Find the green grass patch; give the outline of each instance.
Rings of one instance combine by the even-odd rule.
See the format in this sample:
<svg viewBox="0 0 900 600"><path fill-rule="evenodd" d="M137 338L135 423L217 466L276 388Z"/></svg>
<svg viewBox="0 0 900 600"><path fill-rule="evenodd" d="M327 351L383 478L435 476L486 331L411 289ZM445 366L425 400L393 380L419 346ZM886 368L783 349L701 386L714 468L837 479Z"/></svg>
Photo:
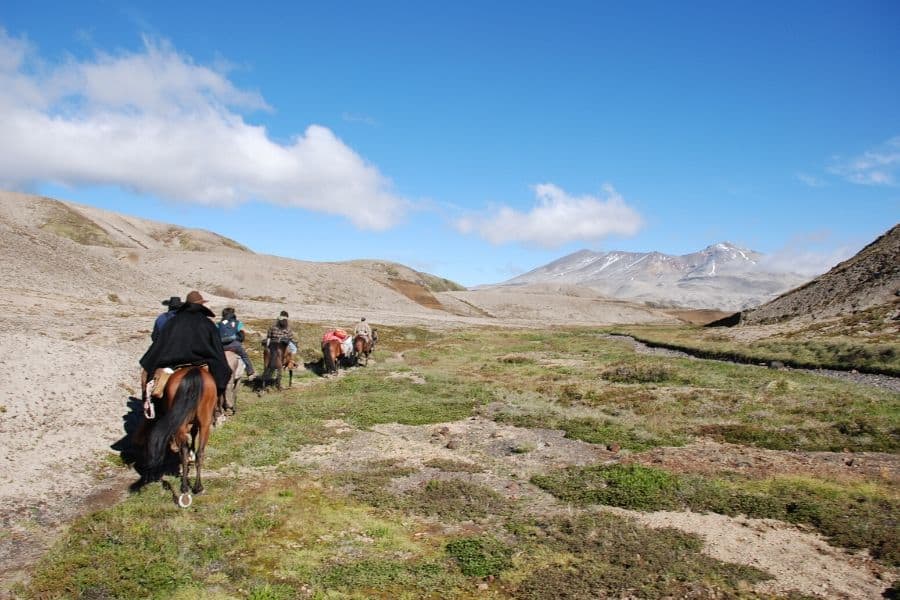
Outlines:
<svg viewBox="0 0 900 600"><path fill-rule="evenodd" d="M900 533L900 500L877 487L870 485L839 485L810 478L781 477L760 481L703 477L698 475L677 475L658 469L636 465L614 465L564 469L556 473L532 477L532 482L563 500L583 505L602 504L637 510L681 510L708 511L732 516L742 514L757 518L770 518L813 526L837 545L850 548L866 548L878 559L890 565L900 564L900 556L895 543Z"/></svg>
<svg viewBox="0 0 900 600"><path fill-rule="evenodd" d="M208 482L208 490L188 511L175 507L168 492L154 485L115 507L80 519L34 570L30 584L17 592L24 598L141 598L202 597L201 590L215 590L226 597L295 598L303 585L320 594L331 588L361 593L372 586L394 584L402 588L419 585L454 588L458 575L436 566L443 555L442 545L423 544L414 538L414 525L374 516L371 510L290 476L249 484L245 481L218 479Z"/></svg>
<svg viewBox="0 0 900 600"><path fill-rule="evenodd" d="M245 392L238 396L238 414L217 430L209 446L209 466L216 468L229 464L260 466L279 464L305 444L326 442L334 434L321 423L328 419L343 419L354 426L364 428L381 423L397 423L415 425L458 420L470 415L474 407L485 404L492 399L491 390L478 383L468 383L458 378L436 375L423 384L416 384L408 380L384 377L384 372L373 368L349 374L337 380L322 381L316 385L290 389L280 393L268 393L261 397Z"/></svg>
<svg viewBox="0 0 900 600"><path fill-rule="evenodd" d="M513 551L508 545L491 536L458 538L446 545L446 553L455 560L463 574L467 576L484 578L490 575L496 576L513 565L511 559Z"/></svg>
<svg viewBox="0 0 900 600"><path fill-rule="evenodd" d="M703 542L697 537L670 529L652 530L635 525L632 521L608 514L585 514L515 524L519 547L525 546L524 553L514 561L518 583L513 591L513 597L525 599L637 597L641 598L684 597L738 597L741 590L745 593L753 583L769 579L768 575L754 568L723 563L706 556L701 552Z"/></svg>
<svg viewBox="0 0 900 600"><path fill-rule="evenodd" d="M562 428L570 438L601 444L618 443L625 449L642 450L655 446L681 444L698 435L773 449L878 451L899 452L896 422L900 421L900 394L798 371L775 371L722 362L638 355L627 342L598 336L595 330L575 329L556 332L467 332L465 336L444 338L429 345L429 370L450 371L466 379L477 379L493 390L501 405L489 413L497 420L519 426ZM528 357L531 361L485 360L490 357ZM864 423L863 427L847 427L839 424Z"/></svg>
<svg viewBox="0 0 900 600"><path fill-rule="evenodd" d="M621 363L610 366L601 373L601 377L608 381L619 383L659 383L669 381L673 379L673 370L670 366L665 364L643 363Z"/></svg>
<svg viewBox="0 0 900 600"><path fill-rule="evenodd" d="M460 479L431 479L419 487L401 493L389 490L392 480L412 474L415 470L405 467L398 466L389 461L384 462L372 461L364 470L343 472L334 477L335 483L348 489L353 498L374 507L412 513L418 515L434 516L453 521L477 520L492 516L510 514L515 505L488 487Z"/></svg>
<svg viewBox="0 0 900 600"><path fill-rule="evenodd" d="M685 439L674 436L660 436L601 417L566 417L562 415L539 413L516 414L511 412L498 412L493 418L498 422L525 428L538 428L559 429L565 431L565 437L602 445L617 443L623 448L634 451L641 451L661 446L674 446L683 445Z"/></svg>
<svg viewBox="0 0 900 600"><path fill-rule="evenodd" d="M642 342L653 346L685 351L701 357L752 363L766 363L778 360L789 366L814 369L823 368L846 370L856 369L862 372L881 373L900 377L900 345L895 336L849 335L846 329L829 334L823 330L787 335L777 335L747 343L739 342L722 335L719 330L692 326L648 325L629 325L608 329L612 333L629 335Z"/></svg>
<svg viewBox="0 0 900 600"><path fill-rule="evenodd" d="M560 499L581 504L601 504L639 510L660 510L678 507L678 478L662 470L644 467L639 465L614 465L601 467L571 468L547 475L537 475L532 478L532 483L549 491Z"/></svg>
<svg viewBox="0 0 900 600"><path fill-rule="evenodd" d="M81 245L115 247L115 243L106 231L92 220L61 202L43 198L43 203L47 211L47 219L39 227L60 236L65 237Z"/></svg>
<svg viewBox="0 0 900 600"><path fill-rule="evenodd" d="M776 450L787 450L828 451L839 452L845 450L856 452L884 452L895 453L900 451L900 429L883 430L861 419L854 421L842 421L829 426L809 427L787 426L776 428L750 424L720 424L699 426L695 431L698 435L710 437L719 441L731 443L749 445Z"/></svg>
<svg viewBox="0 0 900 600"><path fill-rule="evenodd" d="M304 403L298 402L285 394L268 394L259 399L253 394L244 393L238 397L237 406L238 413L215 431L208 445L207 463L210 468L218 468L231 464L254 467L279 464L305 444L322 443L328 440L331 433L321 426L321 420L310 415Z"/></svg>
<svg viewBox="0 0 900 600"><path fill-rule="evenodd" d="M401 505L396 494L391 493L387 487L393 479L403 477L416 472L411 468L398 466L392 461L371 461L363 471L350 471L338 474L334 479L337 485L349 488L350 494L353 498L374 507L385 508L397 508Z"/></svg>
<svg viewBox="0 0 900 600"><path fill-rule="evenodd" d="M489 516L511 514L514 504L487 487L471 482L455 479L446 480L432 479L422 488L406 493L402 507L417 514L431 515L446 519L457 521L483 519Z"/></svg>
<svg viewBox="0 0 900 600"><path fill-rule="evenodd" d="M338 415L357 427L368 427L375 424L395 422L410 425L418 425L457 420L469 416L475 406L486 404L493 399L490 389L480 384L467 382L461 378L439 374L427 376L425 384L418 384L406 379L385 377L382 371L373 370L362 373L356 372L324 386L297 393L297 401L302 403L307 411L321 418L334 418Z"/></svg>

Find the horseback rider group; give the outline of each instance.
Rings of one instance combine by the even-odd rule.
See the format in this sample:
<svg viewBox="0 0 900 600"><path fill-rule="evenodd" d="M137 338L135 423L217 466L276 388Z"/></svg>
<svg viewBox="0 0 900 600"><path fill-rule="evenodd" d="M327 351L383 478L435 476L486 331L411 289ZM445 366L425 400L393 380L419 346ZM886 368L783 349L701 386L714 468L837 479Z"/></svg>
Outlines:
<svg viewBox="0 0 900 600"><path fill-rule="evenodd" d="M143 369L142 382L142 392L147 380L153 380L158 369L190 365L205 364L216 381L217 392L222 396L232 374L224 353L229 350L238 355L244 363L250 379L255 378L255 371L244 347L245 335L244 324L238 319L234 308L228 307L222 310L221 318L216 324L211 320L216 316L206 305L207 301L196 289L187 295L184 302L176 295L161 303L169 308L156 318L151 336L152 344L139 361ZM287 311L281 311L279 316L268 330L263 346L267 348L270 342L286 343L290 354L296 353L297 346L290 328ZM372 350L378 336L363 316L354 328L354 335L363 335Z"/></svg>
<svg viewBox="0 0 900 600"><path fill-rule="evenodd" d="M210 320L215 316L210 309L205 306L206 301L198 291L191 291L180 305L175 300L181 301L176 297L171 298L167 303L171 310L157 318L154 331L157 335L150 347L139 361L148 378L152 378L158 369L191 364L206 364L216 383L218 393L223 393L231 374L231 370L226 361L218 327ZM176 304L177 308L172 311L171 304ZM171 313L170 317L162 318Z"/></svg>
<svg viewBox="0 0 900 600"><path fill-rule="evenodd" d="M151 335L151 345L140 359L144 419L134 433L135 448L143 448L142 483L158 475L167 448L180 455L182 479L179 507L191 506L191 493L202 493L201 466L210 429L222 418L234 413L236 388L241 371L237 356L242 360L251 379L255 376L253 366L244 348L245 328L232 307L224 308L218 321L200 292L195 290L187 294L184 303L176 295L162 302L168 309L156 318ZM269 329L264 344L265 367L262 380L264 386L270 371L278 371L274 381L280 390L282 368L287 368L290 382L294 365L292 356L297 349L286 311L282 311ZM370 340L361 352L367 359L377 336L362 317L354 332ZM191 462L197 471L194 488L188 486L188 474ZM233 352L229 359L225 351Z"/></svg>

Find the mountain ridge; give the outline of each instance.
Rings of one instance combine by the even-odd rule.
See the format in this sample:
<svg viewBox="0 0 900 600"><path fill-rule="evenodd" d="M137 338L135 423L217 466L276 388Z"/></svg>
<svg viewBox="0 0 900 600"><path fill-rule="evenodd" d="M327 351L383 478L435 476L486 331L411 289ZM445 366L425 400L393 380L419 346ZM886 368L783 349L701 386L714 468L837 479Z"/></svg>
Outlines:
<svg viewBox="0 0 900 600"><path fill-rule="evenodd" d="M658 251L642 252L618 251L600 252L582 249L496 285L505 286L539 283L557 283L590 287L612 298L640 301L660 306L670 305L691 308L739 310L760 304L806 281L808 277L795 273L766 270L762 265L766 255L723 240L696 252L680 255L669 255Z"/></svg>

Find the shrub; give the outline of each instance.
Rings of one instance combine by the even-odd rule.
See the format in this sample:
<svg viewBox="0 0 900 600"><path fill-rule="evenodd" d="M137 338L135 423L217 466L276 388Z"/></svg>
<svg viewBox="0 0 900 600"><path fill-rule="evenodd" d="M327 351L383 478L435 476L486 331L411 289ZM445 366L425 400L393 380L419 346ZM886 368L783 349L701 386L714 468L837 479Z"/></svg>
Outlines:
<svg viewBox="0 0 900 600"><path fill-rule="evenodd" d="M456 560L463 574L473 577L485 577L498 574L511 566L512 549L500 541L492 537L484 536L482 537L470 537L457 539L447 544L446 548L447 554Z"/></svg>
<svg viewBox="0 0 900 600"><path fill-rule="evenodd" d="M619 364L611 367L602 372L601 376L604 380L620 383L658 383L666 381L672 378L672 369L666 365L654 364Z"/></svg>
<svg viewBox="0 0 900 600"><path fill-rule="evenodd" d="M613 465L582 468L570 468L554 474L533 476L532 482L562 499L585 504L597 503L631 509L656 510L675 507L678 488L678 478L664 471L637 465Z"/></svg>

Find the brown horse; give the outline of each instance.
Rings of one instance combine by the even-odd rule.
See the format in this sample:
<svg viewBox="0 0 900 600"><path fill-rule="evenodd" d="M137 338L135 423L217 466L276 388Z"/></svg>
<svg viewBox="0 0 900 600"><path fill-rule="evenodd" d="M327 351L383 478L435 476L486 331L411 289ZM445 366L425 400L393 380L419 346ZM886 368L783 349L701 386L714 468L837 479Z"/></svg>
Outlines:
<svg viewBox="0 0 900 600"><path fill-rule="evenodd" d="M353 339L353 360L356 365L360 365L360 357L364 357L366 359L362 366L367 366L368 360L370 355L373 350L374 344L372 340L367 336L362 334L356 334Z"/></svg>
<svg viewBox="0 0 900 600"><path fill-rule="evenodd" d="M331 340L321 342L325 368L325 374L336 373L340 364L340 360L344 355L342 345L337 339L329 339Z"/></svg>
<svg viewBox="0 0 900 600"><path fill-rule="evenodd" d="M188 366L176 370L166 382L163 396L157 404L158 418L151 422L145 450L147 474L142 475L142 480L158 474L165 460L167 448L181 456L181 494L178 498L178 505L186 509L192 502L191 490L194 494L202 493L201 465L212 425L217 401L216 381L205 368L198 366ZM193 454L197 476L192 490L188 484L190 459Z"/></svg>
<svg viewBox="0 0 900 600"><path fill-rule="evenodd" d="M294 354L289 351L287 342L279 342L270 340L268 345L264 347L264 367L262 379L263 389L269 381L274 380L277 389L281 391L282 387L281 381L283 370L288 370L289 378L289 383L288 387L292 387L292 378L295 365L293 358Z"/></svg>

